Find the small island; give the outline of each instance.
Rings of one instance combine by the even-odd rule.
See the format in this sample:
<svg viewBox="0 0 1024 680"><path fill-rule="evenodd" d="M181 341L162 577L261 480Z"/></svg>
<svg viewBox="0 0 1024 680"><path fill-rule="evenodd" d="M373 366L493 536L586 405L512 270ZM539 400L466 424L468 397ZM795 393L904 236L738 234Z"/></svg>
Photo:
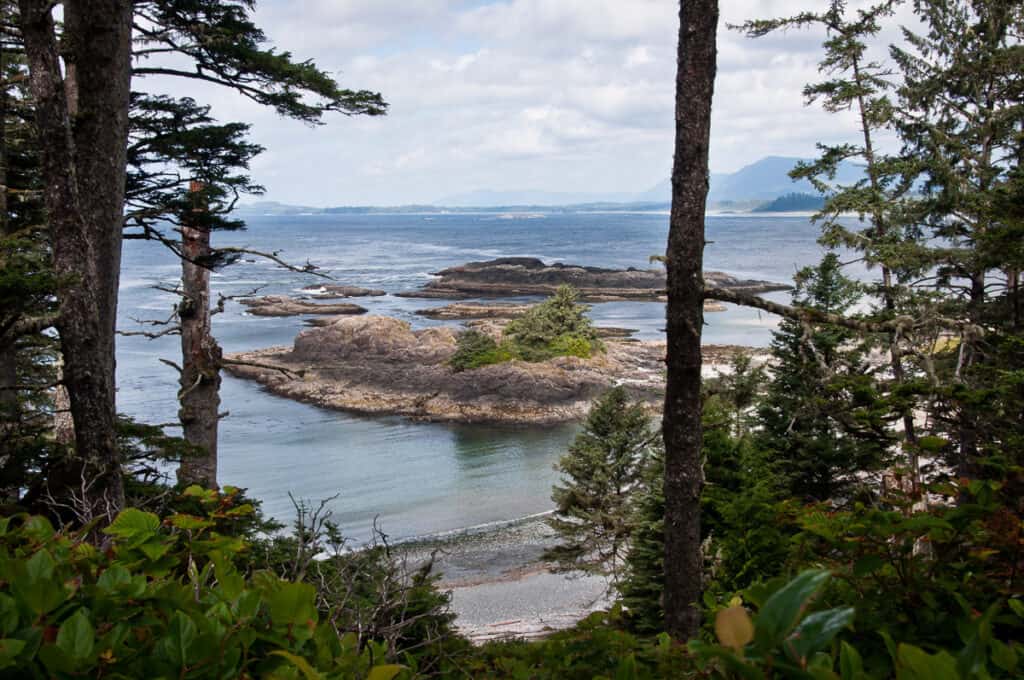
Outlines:
<svg viewBox="0 0 1024 680"><path fill-rule="evenodd" d="M337 303L319 304L311 301L277 295L271 295L262 297L242 299L240 303L248 308L248 313L257 316L278 317L312 315L352 315L365 314L368 310L361 306L349 303Z"/></svg>
<svg viewBox="0 0 1024 680"><path fill-rule="evenodd" d="M629 341L629 329L603 329L592 325L574 291L562 286L549 300L519 311L516 319L489 316L477 317L468 329L441 327L414 330L408 322L384 316L340 317L299 333L291 347L276 347L231 355L227 370L234 376L257 381L275 394L329 408L368 414L400 415L419 420L519 424L551 424L583 418L593 401L613 385L624 385L632 396L657 411L663 398L665 342ZM737 348L706 347L709 364L728 360Z"/></svg>
<svg viewBox="0 0 1024 680"><path fill-rule="evenodd" d="M551 295L562 285L569 285L578 290L581 300L589 302L622 301L665 301L666 276L664 270L614 269L558 263L548 264L537 258L507 257L448 268L432 274L437 278L424 285L420 290L397 293L402 297L449 299L490 298ZM739 279L723 272L705 271L705 279L709 285L745 293L760 293L791 289L789 285L765 281Z"/></svg>

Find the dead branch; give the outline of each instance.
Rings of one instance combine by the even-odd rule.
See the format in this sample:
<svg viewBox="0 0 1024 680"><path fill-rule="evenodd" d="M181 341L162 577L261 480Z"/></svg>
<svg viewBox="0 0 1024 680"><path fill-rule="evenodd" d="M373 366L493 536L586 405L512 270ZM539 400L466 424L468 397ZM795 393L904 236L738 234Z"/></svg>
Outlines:
<svg viewBox="0 0 1024 680"><path fill-rule="evenodd" d="M305 265L299 266L291 264L281 259L279 256L280 251L274 251L269 253L246 248L230 247L214 248L214 251L218 254L246 254L264 258L274 262L280 266L290 271L309 274L330 280L336 280L332 276L325 272L321 272L319 267L313 264L308 259Z"/></svg>
<svg viewBox="0 0 1024 680"><path fill-rule="evenodd" d="M221 366L227 365L242 366L247 366L251 367L277 371L283 374L287 377L294 378L301 378L306 374L304 370L295 371L278 365L266 364L258 362L247 361L223 358L220 361Z"/></svg>

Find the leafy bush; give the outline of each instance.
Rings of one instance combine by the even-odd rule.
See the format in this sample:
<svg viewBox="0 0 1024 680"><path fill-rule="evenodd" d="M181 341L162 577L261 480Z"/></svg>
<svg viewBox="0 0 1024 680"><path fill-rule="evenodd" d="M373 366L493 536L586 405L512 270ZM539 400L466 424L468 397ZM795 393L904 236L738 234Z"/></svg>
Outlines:
<svg viewBox="0 0 1024 680"><path fill-rule="evenodd" d="M523 316L510 322L505 331L506 336L514 338L517 344L527 347L539 348L548 347L562 336L574 336L592 343L598 339L590 319L586 315L587 307L578 303L578 292L570 286L564 285L558 288L553 296L528 310Z"/></svg>
<svg viewBox="0 0 1024 680"><path fill-rule="evenodd" d="M811 680L857 680L894 677L900 680L918 680L1015 677L1024 648L1019 642L1005 643L993 636L993 623L1000 609L994 607L958 626L959 640L948 648L932 647L932 654L915 644L898 643L885 631L871 632L883 643L886 655L885 663L871 668L863 656L863 648L844 640L855 621L855 608L848 606L814 610L814 602L824 593L831 576L827 570L807 570L788 583L779 580L749 589L744 595L758 610L753 621L741 601L719 612L715 620L715 632L719 645L692 640L689 645L701 670L726 678L762 679L767 678L795 678Z"/></svg>
<svg viewBox="0 0 1024 680"><path fill-rule="evenodd" d="M475 330L470 330L461 334L458 338L457 352L449 359L449 364L456 372L473 369L514 359L514 354L506 348L498 345L494 339L487 335Z"/></svg>
<svg viewBox="0 0 1024 680"><path fill-rule="evenodd" d="M58 533L44 517L21 515L0 519L0 677L43 678L96 677L201 678L250 677L287 678L307 677L391 679L403 670L401 666L380 664L386 657L384 646L370 643L361 648L354 634L340 637L330 622L321 622L312 585L284 580L264 570L247 577L232 562L247 550L244 540L217 531L218 518L176 513L162 521L157 515L128 508L104 531L110 543L100 550L84 540L84 533ZM252 510L245 507L223 507L219 496L192 486L185 495L200 500L207 510L241 516Z"/></svg>
<svg viewBox="0 0 1024 680"><path fill-rule="evenodd" d="M500 344L486 334L473 330L466 331L459 336L457 350L448 363L456 371L469 370L516 359L529 362L539 362L562 356L589 358L603 349L590 320L586 315L587 307L577 303L578 293L569 286L560 286L552 297L528 310L523 316L510 322L506 327Z"/></svg>
<svg viewBox="0 0 1024 680"><path fill-rule="evenodd" d="M954 648L965 642L963 627L975 625L994 608L998 611L987 625L1002 639L1024 639L1024 587L1018 574L1024 573L1022 517L1001 502L999 484L977 480L964 484L930 488L934 497L943 493L956 503L911 513L912 498L888 497L889 508L858 506L848 512L830 512L811 507L799 518L803 532L796 538L794 564L816 563L831 569L837 577L823 595L831 606L855 606L858 636L851 636L869 664L886 658L888 650L875 631L928 648Z"/></svg>

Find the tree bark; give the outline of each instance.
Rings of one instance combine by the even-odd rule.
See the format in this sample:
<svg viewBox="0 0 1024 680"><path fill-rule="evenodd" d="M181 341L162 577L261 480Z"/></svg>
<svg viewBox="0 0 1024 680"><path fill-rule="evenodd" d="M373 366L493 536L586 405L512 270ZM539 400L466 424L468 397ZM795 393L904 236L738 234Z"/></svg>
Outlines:
<svg viewBox="0 0 1024 680"><path fill-rule="evenodd" d="M15 337L12 333L9 338L0 336L0 427L4 426L3 421L14 414L18 400L16 391L17 379ZM0 89L0 238L9 236L7 160L7 140L6 136L9 94L8 85L4 84ZM6 52L0 44L0 77L5 77Z"/></svg>
<svg viewBox="0 0 1024 680"><path fill-rule="evenodd" d="M700 496L703 483L702 460L701 345L704 290L702 267L706 200L709 184L708 158L712 102L716 64L717 0L685 0L681 1L676 88L676 123L674 166L672 176L673 196L666 258L667 278L667 379L663 426L666 453L665 488L665 582L664 605L667 631L677 640L685 640L699 633L702 564L700 520Z"/></svg>
<svg viewBox="0 0 1024 680"><path fill-rule="evenodd" d="M76 460L50 479L50 493L61 503L74 506L80 520L114 516L123 505L124 496L119 454L116 443L115 372L114 345L125 178L130 80L132 5L131 0L66 0L64 4L63 54L74 66L75 81L70 88L63 78L50 0L19 0L32 94L36 103L47 214L51 231L55 274L67 283L60 288L60 337L64 363L64 377L75 427ZM69 113L68 90L78 93L74 119Z"/></svg>
<svg viewBox="0 0 1024 680"><path fill-rule="evenodd" d="M220 373L222 350L211 333L210 294L210 270L198 263L208 262L212 254L209 229L184 224L182 228L182 275L183 297L178 309L181 331L182 363L179 419L182 425L184 438L202 452L183 459L178 470L178 480L183 484L197 484L209 488L217 487L217 448L221 378ZM197 196L200 188L195 184L191 188L193 196Z"/></svg>

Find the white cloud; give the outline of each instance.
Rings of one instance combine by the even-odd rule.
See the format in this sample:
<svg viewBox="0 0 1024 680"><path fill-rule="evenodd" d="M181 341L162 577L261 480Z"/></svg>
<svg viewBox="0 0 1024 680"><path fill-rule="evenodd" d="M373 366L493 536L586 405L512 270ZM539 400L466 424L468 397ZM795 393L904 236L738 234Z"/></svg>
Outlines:
<svg viewBox="0 0 1024 680"><path fill-rule="evenodd" d="M345 87L379 90L391 105L389 115L380 119L334 117L316 130L284 119L232 94L189 85L188 93L213 103L218 117L252 122L254 138L271 151L253 167L255 179L267 185L271 199L318 205L419 202L479 188L514 189L525 187L562 191L640 192L667 175L671 164L678 3L671 0L263 0L256 18L277 45L336 74ZM821 8L820 0L722 0L712 151L713 170L728 172L767 154L813 154L815 141L849 139L853 133L847 121L804 106L800 90L816 77L821 34L813 31L788 31L753 41L725 28L724 24Z"/></svg>

